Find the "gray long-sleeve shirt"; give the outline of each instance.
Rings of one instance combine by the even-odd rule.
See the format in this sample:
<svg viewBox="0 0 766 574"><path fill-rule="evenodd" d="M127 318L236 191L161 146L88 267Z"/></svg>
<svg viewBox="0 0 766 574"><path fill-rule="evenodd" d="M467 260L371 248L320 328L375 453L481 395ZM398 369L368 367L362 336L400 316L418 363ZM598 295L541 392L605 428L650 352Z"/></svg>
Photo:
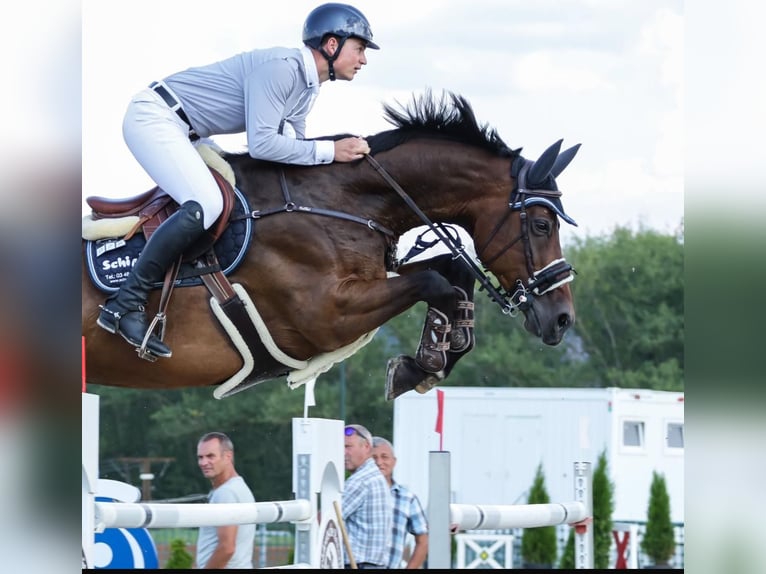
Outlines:
<svg viewBox="0 0 766 574"><path fill-rule="evenodd" d="M201 137L246 132L249 155L255 158L285 163L307 165L332 162L334 158L334 144L330 141L304 141L306 118L319 92L320 85L316 65L309 48L288 48L276 47L245 52L211 64L186 69L164 78L165 83L175 92L196 133Z"/></svg>

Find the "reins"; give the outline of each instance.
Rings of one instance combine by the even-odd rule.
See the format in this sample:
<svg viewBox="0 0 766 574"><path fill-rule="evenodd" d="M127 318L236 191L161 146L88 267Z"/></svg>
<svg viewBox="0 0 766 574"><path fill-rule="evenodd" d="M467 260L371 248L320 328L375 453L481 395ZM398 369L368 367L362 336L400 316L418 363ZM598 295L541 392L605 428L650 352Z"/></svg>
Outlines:
<svg viewBox="0 0 766 574"><path fill-rule="evenodd" d="M496 288L487 276L465 252L463 244L449 234L447 227L443 223L433 223L393 178L371 155L367 154L366 159L381 176L400 196L410 208L451 252L454 259L459 259L464 262L481 286L478 291L486 290L488 296L501 307L502 313L513 316L518 309L523 311L531 307L535 296L540 296L572 280L573 267L562 258L553 261L539 271L535 271L532 251L528 233L528 221L525 195L549 197L560 196L561 192L552 190L536 190L532 193L526 189L526 174L530 164L526 162L522 165L517 181L518 186L515 191L521 197L520 214L522 230L520 235L503 248L486 263L485 267L509 249L519 240L523 239L526 265L530 276L529 284L525 285L519 278L516 282L513 294L501 287ZM486 248L513 211L513 200L509 202L509 210L495 227L489 238L477 253L477 257ZM567 275L562 279L556 279L563 274Z"/></svg>
<svg viewBox="0 0 766 574"><path fill-rule="evenodd" d="M451 237L443 223L433 223L428 217L384 168L368 153L365 158L381 176L400 196L410 208L448 248L453 255L453 259L460 259L465 263L481 286L479 290L485 289L489 297L501 307L502 313L512 315L519 306L502 294L498 290L491 282L487 276L465 252L464 245ZM521 303L526 302L525 298Z"/></svg>

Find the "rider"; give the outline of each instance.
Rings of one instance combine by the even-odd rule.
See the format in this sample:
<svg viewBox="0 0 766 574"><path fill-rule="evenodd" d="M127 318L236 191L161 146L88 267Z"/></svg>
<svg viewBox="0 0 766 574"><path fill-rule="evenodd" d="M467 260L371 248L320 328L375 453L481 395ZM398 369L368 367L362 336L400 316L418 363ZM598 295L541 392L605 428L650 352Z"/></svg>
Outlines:
<svg viewBox="0 0 766 574"><path fill-rule="evenodd" d="M157 185L177 202L180 208L153 233L118 292L107 299L98 317L98 325L112 333L118 333L135 347L141 347L149 326L145 312L149 291L154 283L162 280L166 271L222 214L223 202L217 183L192 142L212 135L246 132L248 151L253 158L290 164L311 165L355 161L370 151L364 138L348 137L335 141L305 140L305 123L323 81L340 79L350 81L367 62L365 48L377 49L368 20L358 9L346 4L328 3L316 7L305 20L302 37L304 46L300 48L275 47L250 51L207 65L189 68L152 83L133 97L124 116L123 134L130 151ZM153 333L148 336L146 348L154 357L171 357L172 350Z"/></svg>

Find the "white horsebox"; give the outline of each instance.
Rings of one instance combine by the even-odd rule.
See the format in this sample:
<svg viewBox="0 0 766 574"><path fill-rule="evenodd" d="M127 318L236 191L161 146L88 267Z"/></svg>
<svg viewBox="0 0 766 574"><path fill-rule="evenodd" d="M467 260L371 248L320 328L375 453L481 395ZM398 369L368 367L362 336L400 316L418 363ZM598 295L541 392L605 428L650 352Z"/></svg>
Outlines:
<svg viewBox="0 0 766 574"><path fill-rule="evenodd" d="M551 501L571 499L574 461L591 462L594 471L601 451L606 451L610 476L615 486L613 521L618 522L646 522L652 472L664 474L670 499L672 522L684 523L684 393L636 389L604 388L537 388L443 387L444 400L442 449L451 452L451 502L481 504L524 504L538 464L542 462L546 485ZM397 459L395 479L411 488L424 504L428 504L428 471L429 451L440 451L440 437L435 430L438 408L437 394L435 390L425 394L408 393L395 399L393 438Z"/></svg>

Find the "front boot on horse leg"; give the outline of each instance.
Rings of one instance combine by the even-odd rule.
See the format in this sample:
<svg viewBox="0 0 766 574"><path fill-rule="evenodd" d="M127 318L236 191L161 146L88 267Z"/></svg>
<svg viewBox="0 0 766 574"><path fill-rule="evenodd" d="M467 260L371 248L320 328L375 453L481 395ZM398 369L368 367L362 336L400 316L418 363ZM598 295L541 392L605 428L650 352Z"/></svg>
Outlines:
<svg viewBox="0 0 766 574"><path fill-rule="evenodd" d="M172 351L162 340L152 333L147 334L149 326L145 311L149 293L155 283L162 280L168 267L180 258L184 251L205 232L202 207L196 201L187 201L152 234L126 280L120 287L118 293L109 297L102 307L96 324L111 333L117 333L137 349L140 355L146 352L155 357L171 357Z"/></svg>
<svg viewBox="0 0 766 574"><path fill-rule="evenodd" d="M461 353L466 352L473 348L475 343L474 330L474 302L470 300L465 290L459 287L452 285L457 295L457 306L453 317L452 328L450 335L450 352L455 353Z"/></svg>
<svg viewBox="0 0 766 574"><path fill-rule="evenodd" d="M445 369L447 362L446 352L450 347L449 337L451 329L447 316L436 308L429 306L419 346L415 358L417 365L429 373L437 373Z"/></svg>

